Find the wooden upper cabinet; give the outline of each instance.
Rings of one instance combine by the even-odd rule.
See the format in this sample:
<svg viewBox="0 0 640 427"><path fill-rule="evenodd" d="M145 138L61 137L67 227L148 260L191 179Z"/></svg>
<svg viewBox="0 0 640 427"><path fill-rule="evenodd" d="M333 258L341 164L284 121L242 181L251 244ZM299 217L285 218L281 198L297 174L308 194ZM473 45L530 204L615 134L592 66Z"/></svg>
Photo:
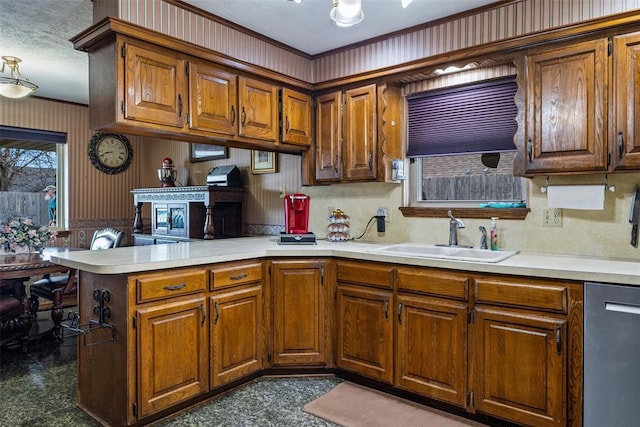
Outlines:
<svg viewBox="0 0 640 427"><path fill-rule="evenodd" d="M315 150L315 179L320 182L333 181L339 181L341 178L341 139L342 130L341 107L342 92L335 92L317 97L316 102L316 127Z"/></svg>
<svg viewBox="0 0 640 427"><path fill-rule="evenodd" d="M344 122L343 147L344 153L344 177L347 181L366 180L375 180L377 175L377 118L376 85L374 84L345 91Z"/></svg>
<svg viewBox="0 0 640 427"><path fill-rule="evenodd" d="M236 136L238 124L237 104L238 76L223 70L191 61L189 65L189 111L190 119L189 128L194 129L214 132L229 136Z"/></svg>
<svg viewBox="0 0 640 427"><path fill-rule="evenodd" d="M614 89L614 123L610 137L614 167L617 170L635 170L640 169L640 32L616 37L613 43Z"/></svg>
<svg viewBox="0 0 640 427"><path fill-rule="evenodd" d="M185 62L174 54L159 48L147 49L131 43L124 43L125 60L124 75L124 100L123 109L125 118L145 122L177 128L182 128L184 124L184 113L186 109Z"/></svg>
<svg viewBox="0 0 640 427"><path fill-rule="evenodd" d="M282 143L293 144L308 147L311 145L312 131L312 100L310 96L284 87L282 90Z"/></svg>
<svg viewBox="0 0 640 427"><path fill-rule="evenodd" d="M525 87L524 112L525 129L519 147L522 151L519 156L524 162L524 174L606 171L607 167L607 93L608 75L607 58L608 39L599 39L566 46L536 50L519 61L519 82Z"/></svg>
<svg viewBox="0 0 640 427"><path fill-rule="evenodd" d="M239 77L239 112L240 128L239 133L241 136L276 142L278 138L278 88L268 83L244 77Z"/></svg>

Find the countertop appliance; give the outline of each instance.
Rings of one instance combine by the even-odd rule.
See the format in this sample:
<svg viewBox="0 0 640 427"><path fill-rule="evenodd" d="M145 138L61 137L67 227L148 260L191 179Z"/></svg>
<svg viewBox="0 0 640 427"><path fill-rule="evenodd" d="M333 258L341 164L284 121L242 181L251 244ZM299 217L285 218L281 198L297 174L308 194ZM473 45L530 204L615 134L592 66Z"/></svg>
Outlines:
<svg viewBox="0 0 640 427"><path fill-rule="evenodd" d="M210 186L218 186L241 187L241 175L239 169L234 165L225 165L211 168L207 174L206 183Z"/></svg>
<svg viewBox="0 0 640 427"><path fill-rule="evenodd" d="M640 389L640 287L586 282L584 289L584 427L617 426L615 427L637 426L640 419L640 401L637 396Z"/></svg>

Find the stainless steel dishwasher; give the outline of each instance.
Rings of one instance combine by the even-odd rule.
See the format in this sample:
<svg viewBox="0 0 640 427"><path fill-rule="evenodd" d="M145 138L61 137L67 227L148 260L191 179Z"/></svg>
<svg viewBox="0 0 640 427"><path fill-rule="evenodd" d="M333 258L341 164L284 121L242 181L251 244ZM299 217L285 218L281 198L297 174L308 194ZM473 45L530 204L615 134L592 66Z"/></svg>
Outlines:
<svg viewBox="0 0 640 427"><path fill-rule="evenodd" d="M614 427L640 426L640 287L586 282L584 289L584 427L616 426Z"/></svg>

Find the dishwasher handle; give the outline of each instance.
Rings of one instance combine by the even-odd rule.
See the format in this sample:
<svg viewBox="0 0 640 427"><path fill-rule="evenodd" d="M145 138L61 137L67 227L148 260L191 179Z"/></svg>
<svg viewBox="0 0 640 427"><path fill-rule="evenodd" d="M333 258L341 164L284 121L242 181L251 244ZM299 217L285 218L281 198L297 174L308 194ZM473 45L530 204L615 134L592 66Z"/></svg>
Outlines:
<svg viewBox="0 0 640 427"><path fill-rule="evenodd" d="M608 311L624 313L631 314L640 315L640 306L628 304L624 304L612 302L605 301L605 310Z"/></svg>

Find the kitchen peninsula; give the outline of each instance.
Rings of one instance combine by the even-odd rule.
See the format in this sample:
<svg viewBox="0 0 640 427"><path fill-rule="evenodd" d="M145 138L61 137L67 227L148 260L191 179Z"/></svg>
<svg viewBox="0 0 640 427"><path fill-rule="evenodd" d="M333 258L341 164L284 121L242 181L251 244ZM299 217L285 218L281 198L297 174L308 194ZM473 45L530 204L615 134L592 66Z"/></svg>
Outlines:
<svg viewBox="0 0 640 427"><path fill-rule="evenodd" d="M637 262L521 253L495 264L383 255L375 252L381 245L367 243L319 241L317 245L279 246L274 236L121 248L99 253L89 251L52 256L53 262L80 270L79 309L81 323L101 320L94 315L95 295L108 295L101 304L110 314L102 320L115 330L114 341L90 347L80 342L78 356L78 406L98 420L109 425L138 425L165 416L277 367L295 373L297 369L347 373L423 397L438 400L460 410L525 424L548 425L582 425L582 282L586 280L640 286L640 267ZM424 328L432 335L436 328L447 332L433 335L437 345L414 346ZM523 365L524 356L547 359L542 370ZM416 362L416 357L437 360L435 372ZM513 375L496 375L498 367L513 370ZM84 339L91 343L90 331ZM495 340L507 344L496 347Z"/></svg>

